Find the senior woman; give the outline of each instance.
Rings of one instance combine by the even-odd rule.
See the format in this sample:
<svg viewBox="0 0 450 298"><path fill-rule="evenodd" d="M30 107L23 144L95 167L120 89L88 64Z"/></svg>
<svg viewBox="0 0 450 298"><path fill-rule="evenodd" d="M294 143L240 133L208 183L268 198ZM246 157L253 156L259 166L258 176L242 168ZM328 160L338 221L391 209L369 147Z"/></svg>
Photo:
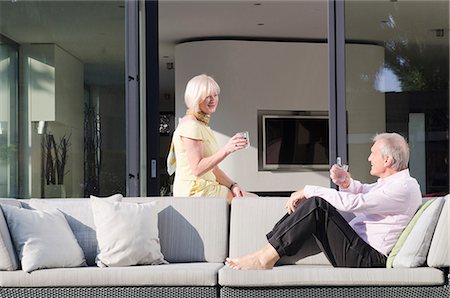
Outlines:
<svg viewBox="0 0 450 298"><path fill-rule="evenodd" d="M238 133L231 137L224 147L219 147L213 132L209 126L210 117L218 107L220 88L214 79L209 76L203 74L192 78L187 84L185 92L185 103L188 108L186 114L180 121L173 135L171 148L168 158L168 168L169 174L174 171L170 169L175 165L175 175L173 189L173 196L179 196L226 197L230 203L232 198L249 195L218 166L230 154L247 146L248 140Z"/></svg>

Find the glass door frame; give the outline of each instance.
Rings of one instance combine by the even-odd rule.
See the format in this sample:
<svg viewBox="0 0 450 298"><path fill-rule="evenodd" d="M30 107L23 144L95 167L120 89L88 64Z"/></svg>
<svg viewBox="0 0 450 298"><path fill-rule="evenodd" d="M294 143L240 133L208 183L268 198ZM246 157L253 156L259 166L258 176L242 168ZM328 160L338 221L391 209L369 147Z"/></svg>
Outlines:
<svg viewBox="0 0 450 298"><path fill-rule="evenodd" d="M348 165L347 130L346 99L345 89L346 88L345 71L345 21L344 0L330 0L328 4L328 35L329 57L329 145L329 155L330 165L332 165L338 156L341 157L343 163Z"/></svg>

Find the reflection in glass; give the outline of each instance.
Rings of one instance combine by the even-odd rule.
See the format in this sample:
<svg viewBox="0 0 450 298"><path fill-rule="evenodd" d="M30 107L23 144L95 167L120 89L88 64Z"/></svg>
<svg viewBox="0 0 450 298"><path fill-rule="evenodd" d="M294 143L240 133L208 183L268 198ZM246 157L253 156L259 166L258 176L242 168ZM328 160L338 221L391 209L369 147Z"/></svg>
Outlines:
<svg viewBox="0 0 450 298"><path fill-rule="evenodd" d="M0 42L0 197L6 197L15 196L17 192L17 151L16 128L17 106L17 50L13 47L2 42ZM0 34L0 41L2 36Z"/></svg>
<svg viewBox="0 0 450 298"><path fill-rule="evenodd" d="M3 71L4 65L0 64L0 156L11 155L11 145L15 145L20 154L8 158L9 166L13 160L20 170L16 197L86 197L90 195L109 195L113 193L125 193L125 162L126 158L125 133L125 35L125 1L72 1L0 1L0 34L6 36L17 45L20 59L15 62L20 71L10 74ZM13 196L12 192L3 191L6 177L10 177L11 169L5 170L3 157L0 161L0 196ZM5 98L4 86L19 89L20 98L15 94ZM20 121L11 123L11 114L19 107ZM18 136L21 142L11 143L11 135ZM0 63L8 56L0 52ZM7 120L1 119L7 110ZM10 153L4 153L6 145Z"/></svg>
<svg viewBox="0 0 450 298"><path fill-rule="evenodd" d="M367 178L369 166L367 158L371 143L370 139L375 133L384 131L400 133L409 140L411 153L410 164L411 174L420 182L422 193L446 193L449 189L448 139L449 121L449 92L448 88L449 76L449 42L448 33L449 15L449 1L345 1L346 57L346 90L348 121L348 143L349 160L353 176ZM351 50L359 44L359 51ZM377 55L374 51L377 47L381 49ZM375 70L376 76L370 76Z"/></svg>

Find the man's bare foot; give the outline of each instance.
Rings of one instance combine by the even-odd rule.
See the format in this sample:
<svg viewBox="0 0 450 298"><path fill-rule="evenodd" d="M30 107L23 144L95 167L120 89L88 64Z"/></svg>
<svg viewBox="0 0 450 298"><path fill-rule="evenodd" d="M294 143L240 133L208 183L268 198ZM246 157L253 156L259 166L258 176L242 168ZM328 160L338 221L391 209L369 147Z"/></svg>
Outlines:
<svg viewBox="0 0 450 298"><path fill-rule="evenodd" d="M269 244L260 250L254 253L240 257L236 258L227 258L225 264L229 267L233 269L239 270L244 269L244 270L249 269L263 270L272 269L277 261L278 261L280 257L274 248Z"/></svg>

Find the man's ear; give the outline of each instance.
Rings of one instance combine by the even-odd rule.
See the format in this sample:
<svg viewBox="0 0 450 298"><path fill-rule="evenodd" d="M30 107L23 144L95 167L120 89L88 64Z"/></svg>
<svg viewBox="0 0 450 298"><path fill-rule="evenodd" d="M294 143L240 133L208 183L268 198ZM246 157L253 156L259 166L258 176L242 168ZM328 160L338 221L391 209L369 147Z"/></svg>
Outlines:
<svg viewBox="0 0 450 298"><path fill-rule="evenodd" d="M385 167L389 168L393 165L394 161L394 160L391 156L387 156L385 159L384 164L385 162Z"/></svg>

